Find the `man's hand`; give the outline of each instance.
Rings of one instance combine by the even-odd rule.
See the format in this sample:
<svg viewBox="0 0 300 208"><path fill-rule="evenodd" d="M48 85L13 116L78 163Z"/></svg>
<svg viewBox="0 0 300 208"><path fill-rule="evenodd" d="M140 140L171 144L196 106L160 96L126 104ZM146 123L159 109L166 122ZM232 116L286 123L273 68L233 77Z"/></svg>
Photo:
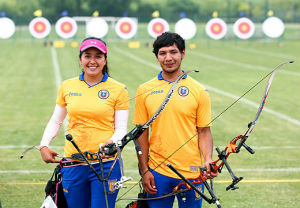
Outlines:
<svg viewBox="0 0 300 208"><path fill-rule="evenodd" d="M56 160L55 157L56 156L59 154L55 152L50 149L46 146L42 146L40 149L40 152L41 156L45 163L58 163L60 162Z"/></svg>
<svg viewBox="0 0 300 208"><path fill-rule="evenodd" d="M211 163L211 161L209 162L205 162L204 164L204 168L206 168L206 171L204 173L204 177L208 178L206 179L211 179L215 178L218 174L218 171L213 172L211 169L210 163Z"/></svg>
<svg viewBox="0 0 300 208"><path fill-rule="evenodd" d="M152 173L148 170L142 175L142 181L143 187L146 192L150 194L152 194L152 195L157 193L157 189L156 189L154 177Z"/></svg>

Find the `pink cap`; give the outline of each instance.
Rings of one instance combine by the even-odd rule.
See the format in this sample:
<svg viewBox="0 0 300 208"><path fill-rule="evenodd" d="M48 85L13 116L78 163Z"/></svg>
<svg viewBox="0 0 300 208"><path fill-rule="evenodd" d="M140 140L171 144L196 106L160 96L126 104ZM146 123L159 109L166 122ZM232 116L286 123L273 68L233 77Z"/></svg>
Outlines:
<svg viewBox="0 0 300 208"><path fill-rule="evenodd" d="M80 50L81 52L89 48L94 47L96 48L105 54L107 53L107 49L105 44L101 41L96 39L90 39L83 41L80 46Z"/></svg>

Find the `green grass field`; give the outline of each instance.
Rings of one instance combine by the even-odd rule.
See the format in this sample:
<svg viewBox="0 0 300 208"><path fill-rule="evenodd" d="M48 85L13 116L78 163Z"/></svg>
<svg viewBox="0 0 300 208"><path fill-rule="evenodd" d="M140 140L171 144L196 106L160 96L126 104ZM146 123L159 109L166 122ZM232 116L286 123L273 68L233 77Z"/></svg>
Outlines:
<svg viewBox="0 0 300 208"><path fill-rule="evenodd" d="M299 207L300 203L300 95L300 55L299 28L293 26L288 28L285 38L278 40L258 39L251 41L243 41L234 39L222 41L213 41L198 35L196 39L187 41L187 50L183 65L183 70L197 69L201 72L190 75L207 87L210 93L212 101L212 113L214 118L264 76L282 62L294 59L295 63L284 65L275 76L264 110L247 142L256 152L253 156L244 150L228 159L237 176L243 176L244 180L239 184L240 189L235 191L225 191L225 187L230 184L230 175L225 170L215 180L215 190L223 207L278 207L282 208ZM0 150L0 199L3 208L29 207L40 207L44 199L44 191L45 183L50 177L55 165L44 163L37 150L31 150L22 160L18 158L27 146L39 144L44 128L48 121L54 108L57 88L54 63L57 59L61 80L77 76L81 71L78 60L78 48L72 48L68 40L65 48L52 48L43 46L43 41L34 40L28 36L25 31L19 31L12 40L0 40L1 49L0 54L1 73L0 78ZM147 44L153 40L140 34L141 45L140 49L129 49L126 41L119 41L112 37L107 37L108 47L108 60L111 76L117 80L127 85L130 93L130 99L134 97L137 87L142 83L157 75L159 68L154 56ZM213 122L212 132L214 139L214 146L223 149L231 139L247 130L247 124L254 119L258 107L254 105L260 103L267 83L267 79L237 103ZM139 180L136 157L132 143L124 149L123 154L125 165L125 174L133 177L135 182ZM138 185L129 191L133 184L129 183L120 192L119 197L126 198L136 197L138 192ZM60 135L52 143L53 149L63 155L64 136ZM134 99L131 102L131 111L129 121L129 130L134 127L131 123L134 104ZM131 201L120 200L116 207L123 207ZM195 49L188 48L190 43L197 44ZM216 207L203 202L204 207ZM82 36L78 35L75 40L80 41Z"/></svg>

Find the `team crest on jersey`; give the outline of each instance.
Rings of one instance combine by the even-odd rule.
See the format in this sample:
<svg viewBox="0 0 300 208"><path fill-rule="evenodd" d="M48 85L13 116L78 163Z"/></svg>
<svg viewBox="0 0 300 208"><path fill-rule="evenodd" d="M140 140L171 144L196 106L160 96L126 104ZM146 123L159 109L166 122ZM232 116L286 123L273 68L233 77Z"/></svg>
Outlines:
<svg viewBox="0 0 300 208"><path fill-rule="evenodd" d="M117 179L111 179L113 180L108 180L108 192L111 194L115 192L116 190L115 185L117 181Z"/></svg>
<svg viewBox="0 0 300 208"><path fill-rule="evenodd" d="M195 192L195 196L196 196L195 200L200 200L201 198L200 194L195 191L193 192ZM203 193L202 187L200 186L195 187L201 192Z"/></svg>
<svg viewBox="0 0 300 208"><path fill-rule="evenodd" d="M183 86L182 86L178 88L178 94L181 96L187 96L189 93L189 89L187 87Z"/></svg>
<svg viewBox="0 0 300 208"><path fill-rule="evenodd" d="M99 98L103 99L107 99L109 96L109 92L106 90L100 90L98 93Z"/></svg>

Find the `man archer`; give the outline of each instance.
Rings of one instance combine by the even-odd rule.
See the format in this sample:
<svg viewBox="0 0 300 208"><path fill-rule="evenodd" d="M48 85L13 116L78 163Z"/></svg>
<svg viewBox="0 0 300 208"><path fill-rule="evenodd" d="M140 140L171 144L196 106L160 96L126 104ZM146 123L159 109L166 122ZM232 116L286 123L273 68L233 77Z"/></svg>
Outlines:
<svg viewBox="0 0 300 208"><path fill-rule="evenodd" d="M199 83L186 74L178 86L164 110L151 125L151 135L147 128L137 140L141 148L143 154L138 156L139 164L139 168L142 178L143 187L147 194L147 198L153 198L162 196L166 193L170 193L174 187L176 187L181 180L177 175L166 166L168 162L187 178L197 178L199 175L199 169L193 168L201 166L206 167L205 177L209 179L217 176L217 172L212 172L209 165L212 161L213 141L210 129L211 113L210 98L207 90ZM166 32L157 37L153 45L153 52L162 69L158 76L138 87L136 102L133 123L137 125L143 124L155 113L171 87L171 83L175 81L179 75L184 73L181 68L181 63L185 56L185 42L179 34ZM177 196L180 207L198 208L202 206L202 198L193 190L185 192L186 200ZM170 196L162 199L148 201L148 206L158 208L173 207L174 196ZM201 184L198 188L203 191L204 187ZM192 139L193 135L197 135Z"/></svg>

